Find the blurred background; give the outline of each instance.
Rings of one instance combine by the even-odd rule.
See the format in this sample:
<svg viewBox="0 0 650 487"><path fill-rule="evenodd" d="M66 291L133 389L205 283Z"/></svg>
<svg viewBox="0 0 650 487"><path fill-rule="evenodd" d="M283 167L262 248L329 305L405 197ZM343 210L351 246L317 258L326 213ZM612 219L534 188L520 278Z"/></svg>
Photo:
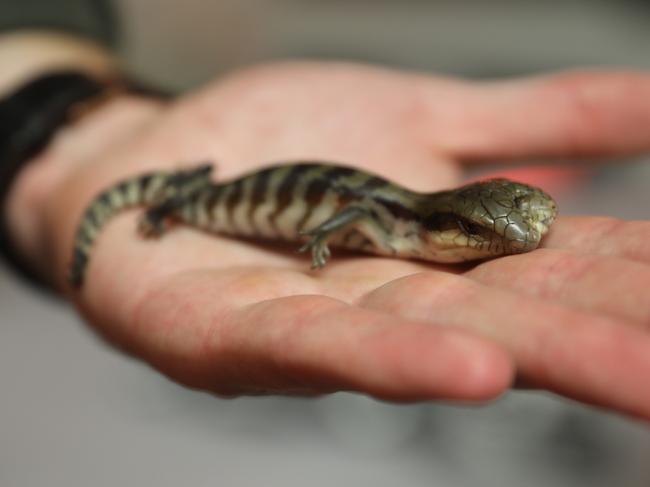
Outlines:
<svg viewBox="0 0 650 487"><path fill-rule="evenodd" d="M142 364L117 353L94 336L67 305L37 294L0 268L0 486L220 485L225 486L458 486L507 487L589 486L646 487L650 484L650 431L648 425L563 400L546 393L513 392L486 407L463 407L443 404L391 405L344 393L313 401L272 397L223 400L178 387ZM650 69L650 4L642 1L561 0L430 0L121 0L116 2L122 23L120 51L130 70L167 88L180 90L194 87L226 71L256 62L289 57L356 60L478 78L506 76L581 66L623 66ZM576 187L556 193L563 214L602 214L625 218L649 218L650 158L599 165Z"/></svg>

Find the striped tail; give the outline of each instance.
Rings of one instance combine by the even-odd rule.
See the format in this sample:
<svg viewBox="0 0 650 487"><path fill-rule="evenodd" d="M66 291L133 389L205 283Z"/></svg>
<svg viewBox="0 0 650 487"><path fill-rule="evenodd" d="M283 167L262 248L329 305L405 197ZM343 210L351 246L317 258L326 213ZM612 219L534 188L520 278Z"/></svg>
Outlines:
<svg viewBox="0 0 650 487"><path fill-rule="evenodd" d="M167 200L173 198L181 200L209 185L212 168L212 164L204 163L186 170L171 172L156 172L148 173L125 180L108 189L95 198L83 215L76 234L72 259L69 274L69 282L73 287L78 288L82 286L86 269L93 243L102 228L112 216L126 209L137 206L149 206L162 203Z"/></svg>
<svg viewBox="0 0 650 487"><path fill-rule="evenodd" d="M106 224L111 217L126 209L147 204L156 200L164 190L170 177L170 173L159 172L146 174L125 180L98 195L84 213L76 234L72 259L69 274L69 283L77 289L83 285L85 271L93 244L102 227Z"/></svg>

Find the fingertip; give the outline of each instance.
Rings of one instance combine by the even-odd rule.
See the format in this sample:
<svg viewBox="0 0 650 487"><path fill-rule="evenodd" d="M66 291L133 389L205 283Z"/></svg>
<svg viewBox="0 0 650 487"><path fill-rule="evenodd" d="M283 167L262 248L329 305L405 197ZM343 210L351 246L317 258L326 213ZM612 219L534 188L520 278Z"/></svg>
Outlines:
<svg viewBox="0 0 650 487"><path fill-rule="evenodd" d="M411 324L399 326L402 337L382 337L383 343L377 345L376 355L384 360L385 386L392 389L393 400L433 400L437 399L471 401L484 401L493 399L508 390L513 382L514 374L514 366L509 354L490 341L464 331L438 327L428 324ZM392 392L387 390L375 394L384 396ZM413 328L409 334L408 327Z"/></svg>
<svg viewBox="0 0 650 487"><path fill-rule="evenodd" d="M495 344L487 340L476 337L465 337L468 349L465 353L465 380L459 386L459 395L470 400L488 400L496 398L511 388L515 378L515 369L513 361L509 354Z"/></svg>

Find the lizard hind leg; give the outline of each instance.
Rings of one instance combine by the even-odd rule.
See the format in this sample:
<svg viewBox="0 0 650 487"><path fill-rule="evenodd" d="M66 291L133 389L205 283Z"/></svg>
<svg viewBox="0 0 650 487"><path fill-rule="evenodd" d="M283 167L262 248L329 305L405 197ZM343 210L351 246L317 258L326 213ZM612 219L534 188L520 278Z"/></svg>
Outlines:
<svg viewBox="0 0 650 487"><path fill-rule="evenodd" d="M162 235L167 229L169 220L194 198L199 193L211 185L210 175L214 167L210 164L202 164L188 170L179 171L171 176L157 199L155 204L147 208L138 221L138 231L142 236L150 238Z"/></svg>
<svg viewBox="0 0 650 487"><path fill-rule="evenodd" d="M168 226L167 224L169 219L176 209L176 205L170 204L170 199L160 204L147 209L141 216L138 221L137 229L139 234L146 238L151 238L158 237L164 233Z"/></svg>

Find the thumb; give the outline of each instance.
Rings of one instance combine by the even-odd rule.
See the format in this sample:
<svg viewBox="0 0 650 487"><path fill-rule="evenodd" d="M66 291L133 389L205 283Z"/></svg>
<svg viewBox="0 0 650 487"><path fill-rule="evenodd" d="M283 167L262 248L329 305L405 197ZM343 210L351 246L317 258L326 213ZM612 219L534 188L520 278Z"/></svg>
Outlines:
<svg viewBox="0 0 650 487"><path fill-rule="evenodd" d="M624 156L650 150L650 74L638 71L588 71L584 70L505 81L457 85L444 102L440 103L439 89L434 89L437 101L431 98L431 112L436 120L431 143L452 157L466 161L507 160L539 158Z"/></svg>

